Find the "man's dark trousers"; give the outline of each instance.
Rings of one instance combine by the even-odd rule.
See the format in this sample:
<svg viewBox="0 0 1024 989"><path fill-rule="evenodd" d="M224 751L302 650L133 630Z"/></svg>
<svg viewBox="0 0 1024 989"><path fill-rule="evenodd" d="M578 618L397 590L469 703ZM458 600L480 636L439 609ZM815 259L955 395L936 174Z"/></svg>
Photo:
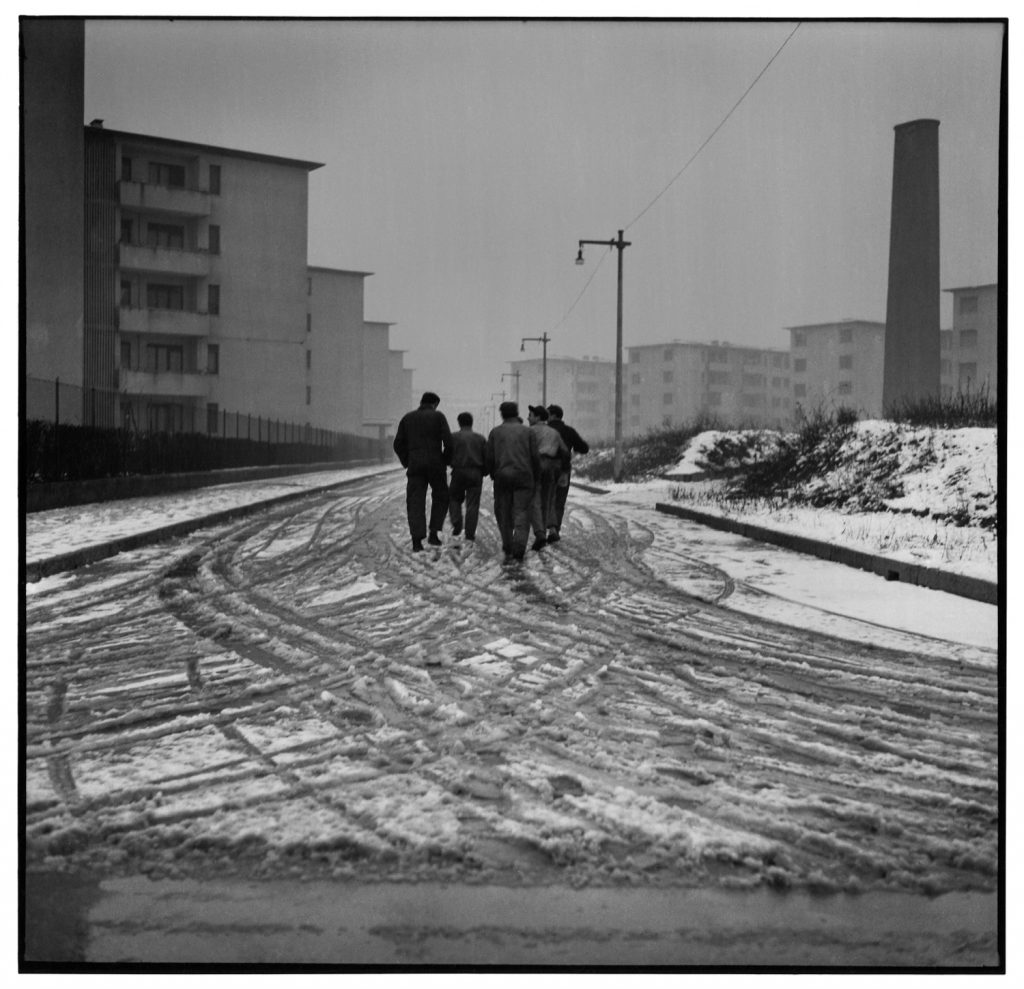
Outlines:
<svg viewBox="0 0 1024 989"><path fill-rule="evenodd" d="M476 468L453 468L449 489L450 507L449 512L453 531L458 531L463 527L462 504L465 501L465 535L467 539L474 539L478 523L480 499L482 488L482 472Z"/></svg>
<svg viewBox="0 0 1024 989"><path fill-rule="evenodd" d="M530 529L530 512L533 495L533 483L524 483L521 478L513 481L494 478L494 512L502 542L503 550L520 559L524 556Z"/></svg>
<svg viewBox="0 0 1024 989"><path fill-rule="evenodd" d="M421 540L427 536L426 503L426 495L429 486L431 497L430 530L436 532L442 529L448 508L449 498L446 467L441 467L410 469L407 473L407 514L411 538Z"/></svg>

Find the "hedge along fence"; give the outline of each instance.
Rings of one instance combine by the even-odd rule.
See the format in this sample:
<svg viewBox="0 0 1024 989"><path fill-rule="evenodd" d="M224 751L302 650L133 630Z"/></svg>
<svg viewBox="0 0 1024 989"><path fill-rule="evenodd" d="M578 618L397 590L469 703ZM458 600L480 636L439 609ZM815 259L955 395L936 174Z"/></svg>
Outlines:
<svg viewBox="0 0 1024 989"><path fill-rule="evenodd" d="M139 433L129 430L34 420L23 421L21 447L22 475L27 485L66 481L78 481L127 476L197 472L231 468L275 466L377 459L383 455L379 439L321 430L311 430L308 439L286 442L273 440L274 430L262 429L263 439L226 437L195 433Z"/></svg>

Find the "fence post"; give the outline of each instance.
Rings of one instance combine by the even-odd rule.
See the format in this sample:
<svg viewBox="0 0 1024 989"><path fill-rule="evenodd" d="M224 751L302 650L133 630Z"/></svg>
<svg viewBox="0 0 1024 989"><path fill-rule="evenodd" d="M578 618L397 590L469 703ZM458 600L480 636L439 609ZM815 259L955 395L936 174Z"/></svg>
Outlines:
<svg viewBox="0 0 1024 989"><path fill-rule="evenodd" d="M247 412L247 440L251 440L251 414Z"/></svg>
<svg viewBox="0 0 1024 989"><path fill-rule="evenodd" d="M96 389L93 385L90 390L91 390L91 426L95 429L96 421L95 423L96 413Z"/></svg>
<svg viewBox="0 0 1024 989"><path fill-rule="evenodd" d="M55 380L55 417L54 440L54 480L60 480L60 437L59 433L60 413L60 380L58 375Z"/></svg>

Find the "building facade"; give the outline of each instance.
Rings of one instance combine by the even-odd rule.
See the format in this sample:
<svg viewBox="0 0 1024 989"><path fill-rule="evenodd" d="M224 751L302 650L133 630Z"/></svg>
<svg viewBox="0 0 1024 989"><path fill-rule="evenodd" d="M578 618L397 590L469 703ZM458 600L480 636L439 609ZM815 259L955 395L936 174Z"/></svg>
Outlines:
<svg viewBox="0 0 1024 989"><path fill-rule="evenodd" d="M574 427L589 444L614 437L615 387L615 362L589 357L548 357L546 362L546 404L556 404L562 407L565 421ZM520 398L521 409L541 403L545 393L544 364L543 358L509 362L513 373L519 372L518 379L503 378L505 389L513 398L517 387Z"/></svg>
<svg viewBox="0 0 1024 989"><path fill-rule="evenodd" d="M804 411L822 410L828 412L843 407L855 409L861 418L880 418L883 412L883 372L886 355L885 345L886 327L884 323L855 319L845 319L837 322L789 327L794 407L798 403Z"/></svg>
<svg viewBox="0 0 1024 989"><path fill-rule="evenodd" d="M30 418L52 418L58 406L63 421L81 423L83 414L83 241L80 233L84 226L83 173L84 23L81 18L25 18L21 22L22 70L22 146L21 253L24 315L23 334L25 414Z"/></svg>
<svg viewBox="0 0 1024 989"><path fill-rule="evenodd" d="M948 289L953 298L953 328L941 332L941 351L940 377L943 397L950 398L959 393L976 394L984 390L991 400L998 399L998 287L996 283L979 286Z"/></svg>
<svg viewBox="0 0 1024 989"><path fill-rule="evenodd" d="M790 355L784 350L736 346L723 342L674 342L630 347L625 373L625 404L623 433L632 436L706 417L731 426L780 427L788 423L792 413L790 369Z"/></svg>

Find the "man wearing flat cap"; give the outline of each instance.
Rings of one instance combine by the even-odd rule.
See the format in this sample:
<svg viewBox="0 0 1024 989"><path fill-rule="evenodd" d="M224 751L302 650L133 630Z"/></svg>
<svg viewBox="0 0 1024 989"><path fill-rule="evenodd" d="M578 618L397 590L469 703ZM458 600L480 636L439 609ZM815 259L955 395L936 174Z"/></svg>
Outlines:
<svg viewBox="0 0 1024 989"><path fill-rule="evenodd" d="M393 444L394 450L407 473L406 507L408 521L414 552L422 551L424 537L430 545L442 545L438 534L443 526L449 504L447 468L452 458L452 438L447 418L437 409L441 399L434 392L424 392L419 408L408 413L400 420ZM426 495L429 486L431 497L429 535L426 514Z"/></svg>

